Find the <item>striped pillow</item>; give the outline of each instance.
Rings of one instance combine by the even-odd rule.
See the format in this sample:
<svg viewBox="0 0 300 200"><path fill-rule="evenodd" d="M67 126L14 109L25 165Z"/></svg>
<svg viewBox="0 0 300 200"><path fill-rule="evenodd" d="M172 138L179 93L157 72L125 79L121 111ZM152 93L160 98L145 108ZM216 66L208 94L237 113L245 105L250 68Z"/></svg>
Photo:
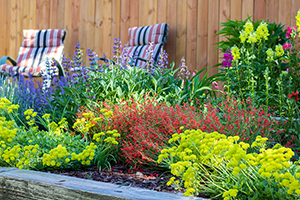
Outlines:
<svg viewBox="0 0 300 200"><path fill-rule="evenodd" d="M46 30L23 30L24 40L20 48L19 53L17 60L17 66L6 65L1 65L0 68L1 72L7 74L14 72L15 75L21 74L28 77L31 73L32 76L41 76L41 72L45 69L45 64L47 56L49 59L54 58L59 61L61 61L63 53L64 46L63 42L66 34L65 30L51 29Z"/></svg>
<svg viewBox="0 0 300 200"><path fill-rule="evenodd" d="M165 23L160 23L162 24L150 25L151 26L137 27L129 28L128 32L129 34L130 39L128 45L130 46L134 46L147 45L151 42L153 42L155 44L161 43L165 43L167 38L168 30L168 25Z"/></svg>

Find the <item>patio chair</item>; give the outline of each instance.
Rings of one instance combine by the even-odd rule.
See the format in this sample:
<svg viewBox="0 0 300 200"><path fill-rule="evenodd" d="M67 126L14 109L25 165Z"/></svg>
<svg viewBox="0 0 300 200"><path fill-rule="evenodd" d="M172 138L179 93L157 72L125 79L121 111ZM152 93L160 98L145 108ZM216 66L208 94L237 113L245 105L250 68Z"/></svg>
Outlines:
<svg viewBox="0 0 300 200"><path fill-rule="evenodd" d="M149 43L152 42L153 44L153 58L155 62L157 62L161 50L165 43L167 39L169 26L165 23L160 23L162 24L157 24L148 26L140 27L135 27L129 28L128 32L129 36L129 41L127 44L127 54L130 55L135 55L137 56L137 60L132 64L135 66L141 66L143 62L147 62L147 50L149 47ZM108 59L104 58L100 59L103 60L108 61Z"/></svg>
<svg viewBox="0 0 300 200"><path fill-rule="evenodd" d="M12 58L7 56L3 56L0 61L0 73L4 75L11 75L15 76L22 75L26 77L32 76L33 77L42 77L42 72L46 70L46 59L48 58L51 60L53 57L56 61L60 62L62 58L64 46L63 42L65 37L66 31L57 29L49 29L47 30L23 30L23 34L24 38L23 42L19 50L17 61L13 60ZM55 75L64 76L64 70L59 63ZM11 65L6 63L7 60L11 62Z"/></svg>

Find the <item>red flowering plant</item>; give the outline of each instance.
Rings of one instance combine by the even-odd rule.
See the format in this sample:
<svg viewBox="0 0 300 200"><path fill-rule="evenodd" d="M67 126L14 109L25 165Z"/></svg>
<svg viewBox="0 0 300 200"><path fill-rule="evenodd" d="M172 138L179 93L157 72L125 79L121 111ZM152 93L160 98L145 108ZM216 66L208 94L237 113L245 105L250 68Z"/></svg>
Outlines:
<svg viewBox="0 0 300 200"><path fill-rule="evenodd" d="M217 131L218 133L222 133L228 136L240 136L241 141L249 143L253 142L257 136L267 137L272 143L281 141L281 133L285 130L276 128L279 123L273 119L271 114L266 112L262 105L258 108L254 106L250 98L246 100L239 101L233 97L226 95L217 101L213 101L209 100L205 105L205 110L201 114L201 119L200 123L202 131L209 132Z"/></svg>
<svg viewBox="0 0 300 200"><path fill-rule="evenodd" d="M287 146L292 148L298 152L300 151L300 121L299 98L299 92L297 89L296 92L292 92L292 93L288 95L289 100L287 100L288 104L290 109L289 109L292 113L285 122L284 124L290 128L292 131L293 129L294 134L291 135L292 139L287 145ZM299 155L297 154L296 158L299 159ZM296 115L294 114L295 112L296 114Z"/></svg>
<svg viewBox="0 0 300 200"><path fill-rule="evenodd" d="M120 147L119 155L124 158L126 163L138 167L144 165L153 166L157 166L156 161L161 150L170 145L168 141L174 133L180 134L183 130L200 129L206 132L212 132L216 131L231 136L239 136L243 142L252 143L258 135L269 138L272 142L278 141L282 130L276 130L277 122L271 118L271 115L265 112L263 108L255 108L250 100L239 102L233 98L226 96L217 104L211 100L206 103L202 108L191 106L188 104L170 106L165 103L159 103L154 100L147 97L141 102L133 99L116 104L107 104L100 105L113 112L113 117L107 122L107 126L97 127L97 123L93 128L98 129L103 129L108 128L117 130L121 134L118 140ZM97 107L93 112L96 117L97 113Z"/></svg>

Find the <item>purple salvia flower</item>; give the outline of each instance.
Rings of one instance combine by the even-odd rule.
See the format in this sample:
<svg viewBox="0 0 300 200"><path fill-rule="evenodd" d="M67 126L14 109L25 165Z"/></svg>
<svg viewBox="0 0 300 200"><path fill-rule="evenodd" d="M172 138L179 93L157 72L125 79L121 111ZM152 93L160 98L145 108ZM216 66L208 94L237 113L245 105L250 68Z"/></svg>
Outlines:
<svg viewBox="0 0 300 200"><path fill-rule="evenodd" d="M112 53L114 54L113 57L114 62L117 64L119 64L120 60L120 51L122 47L121 43L122 44L122 42L120 40L120 38L116 38L115 36L114 40L114 44Z"/></svg>
<svg viewBox="0 0 300 200"><path fill-rule="evenodd" d="M185 63L185 59L183 57L181 60L181 64L179 65L180 71L179 69L179 73L178 75L180 79L187 79L190 75L190 73Z"/></svg>

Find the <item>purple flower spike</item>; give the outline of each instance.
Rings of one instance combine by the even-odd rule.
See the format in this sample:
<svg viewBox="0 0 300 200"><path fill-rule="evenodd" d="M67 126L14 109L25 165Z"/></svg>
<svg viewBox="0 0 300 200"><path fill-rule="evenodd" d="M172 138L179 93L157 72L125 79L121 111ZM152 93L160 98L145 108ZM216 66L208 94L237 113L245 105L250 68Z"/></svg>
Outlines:
<svg viewBox="0 0 300 200"><path fill-rule="evenodd" d="M222 61L222 67L223 67L229 68L233 65L231 64L233 59L233 55L231 54L231 50L229 49L227 49L223 57L223 59L226 61Z"/></svg>

